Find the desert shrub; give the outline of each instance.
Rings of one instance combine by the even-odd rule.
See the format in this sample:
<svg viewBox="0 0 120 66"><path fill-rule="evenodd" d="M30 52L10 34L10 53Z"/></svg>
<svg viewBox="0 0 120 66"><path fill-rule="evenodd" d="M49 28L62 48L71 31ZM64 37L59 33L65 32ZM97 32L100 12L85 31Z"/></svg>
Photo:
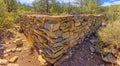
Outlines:
<svg viewBox="0 0 120 66"><path fill-rule="evenodd" d="M0 42L5 42L6 39L10 37L8 36L11 36L10 32L7 30L13 28L14 26L14 16L13 15L15 14L6 12L2 17L2 19L0 21L0 38L2 38Z"/></svg>
<svg viewBox="0 0 120 66"><path fill-rule="evenodd" d="M1 11L0 16L0 32L1 30L2 23L4 19L4 15L7 10L5 7L6 7L6 6L3 0L1 0L0 3L0 13Z"/></svg>
<svg viewBox="0 0 120 66"><path fill-rule="evenodd" d="M120 34L119 36L120 32L120 28L119 30L120 24L120 22L119 21L115 21L117 22L109 23L106 28L103 28L103 29L99 31L99 35L101 40L108 43L114 44L118 46L120 46L119 43L120 45Z"/></svg>
<svg viewBox="0 0 120 66"><path fill-rule="evenodd" d="M13 26L14 20L14 14L12 12L10 13L7 12L7 8L5 3L4 0L1 0L0 3L0 13L1 11L0 16L0 33L5 31L7 29L11 28Z"/></svg>
<svg viewBox="0 0 120 66"><path fill-rule="evenodd" d="M110 22L105 28L102 28L98 33L101 41L103 41L106 44L106 47L104 47L104 49L103 49L105 52L112 52L113 51L113 53L115 53L115 51L119 51L120 48L120 35L119 34L120 34L120 29L119 28L120 27L120 21ZM114 50L116 50L114 51Z"/></svg>
<svg viewBox="0 0 120 66"><path fill-rule="evenodd" d="M105 10L103 14L104 14L106 20L111 21L111 22L117 20L119 20L120 18L119 14L120 16L120 5L115 5L105 8Z"/></svg>
<svg viewBox="0 0 120 66"><path fill-rule="evenodd" d="M28 14L33 12L31 11L22 9L18 9L17 12L18 15L23 14Z"/></svg>
<svg viewBox="0 0 120 66"><path fill-rule="evenodd" d="M51 6L50 11L53 15L57 15L61 12L61 8L59 4L60 3L53 3L52 8Z"/></svg>
<svg viewBox="0 0 120 66"><path fill-rule="evenodd" d="M0 29L1 31L4 30L8 29L13 27L14 23L14 14L12 13L8 13L6 12L2 17L1 21L0 22Z"/></svg>

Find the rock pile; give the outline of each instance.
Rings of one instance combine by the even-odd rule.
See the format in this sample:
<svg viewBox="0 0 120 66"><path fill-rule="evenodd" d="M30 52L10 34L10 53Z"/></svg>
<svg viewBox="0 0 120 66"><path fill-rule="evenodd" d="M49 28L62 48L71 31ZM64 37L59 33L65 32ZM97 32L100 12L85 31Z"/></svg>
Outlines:
<svg viewBox="0 0 120 66"><path fill-rule="evenodd" d="M58 63L60 60L60 62L65 60L65 57L67 60L70 56L71 58L72 53L70 53L69 49L73 48L77 43L78 41L81 42L87 37L89 37L90 34L94 32L101 26L102 22L103 19L101 15L78 15L62 16L56 16L40 15L21 15L20 18L20 25L22 30L24 34L27 38L29 42L29 43L32 47L33 45L37 47L37 48L41 50L39 50L42 57L48 62L52 64Z"/></svg>
<svg viewBox="0 0 120 66"><path fill-rule="evenodd" d="M0 59L0 66L19 66L19 64L14 63L17 61L18 57L19 56L14 56L8 60L6 59Z"/></svg>

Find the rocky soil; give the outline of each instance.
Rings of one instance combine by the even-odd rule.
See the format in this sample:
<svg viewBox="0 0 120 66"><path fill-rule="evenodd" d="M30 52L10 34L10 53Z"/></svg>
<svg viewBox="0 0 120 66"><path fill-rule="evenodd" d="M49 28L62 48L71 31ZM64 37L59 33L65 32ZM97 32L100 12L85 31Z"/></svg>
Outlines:
<svg viewBox="0 0 120 66"><path fill-rule="evenodd" d="M41 66L41 63L37 60L39 60L38 56L39 56L36 50L35 49L31 55L31 53L29 49L28 43L24 35L22 34L20 34L19 40L18 38L14 38L8 41L6 41L8 42L4 44L0 44L0 56L1 54L0 62L0 66ZM77 46L76 45L74 49L72 49L73 54L74 54L72 58L68 60L67 60L59 65L60 66L118 66L118 65L107 63L106 63L103 61L101 56L100 53L97 53L96 50L92 44L92 41L88 40L84 41L83 43L79 43ZM112 59L108 59L106 60L110 60ZM22 42L21 40L22 38Z"/></svg>
<svg viewBox="0 0 120 66"><path fill-rule="evenodd" d="M22 34L21 33L20 37L21 35L20 40L22 39L23 40L19 43L23 42L24 43L20 45L22 46L18 45L20 46L17 45L17 41L19 41L19 39L16 39L14 38L9 41L5 44L4 45L4 49L1 49L5 51L2 52L0 49L1 53L1 56L2 54L0 61L0 66L41 66L38 60L38 55L36 51L35 50L33 54L32 55L29 49L28 43L24 35Z"/></svg>
<svg viewBox="0 0 120 66"><path fill-rule="evenodd" d="M100 54L96 52L95 48L93 47L95 46L92 46L91 42L87 40L88 41L86 41L81 44L80 44L79 48L77 45L76 48L73 49L74 56L72 57L73 58L61 64L60 66L118 66L113 64L107 63L105 63L102 59Z"/></svg>

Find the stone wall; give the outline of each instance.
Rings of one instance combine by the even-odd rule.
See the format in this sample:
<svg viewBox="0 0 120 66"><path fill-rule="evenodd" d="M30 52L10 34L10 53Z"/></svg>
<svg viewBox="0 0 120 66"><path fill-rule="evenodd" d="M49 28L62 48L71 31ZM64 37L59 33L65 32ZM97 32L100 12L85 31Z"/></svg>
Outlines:
<svg viewBox="0 0 120 66"><path fill-rule="evenodd" d="M71 54L70 49L74 47L78 42L83 42L85 38L89 36L92 33L98 30L99 27L101 26L103 18L102 19L102 15L77 15L61 16L57 16L41 15L21 15L20 18L20 23L21 29L22 29L24 34L27 38L28 40L30 45L33 46L33 45L37 47L38 48L41 55L46 61L52 64L54 64L65 60L72 56L72 52Z"/></svg>

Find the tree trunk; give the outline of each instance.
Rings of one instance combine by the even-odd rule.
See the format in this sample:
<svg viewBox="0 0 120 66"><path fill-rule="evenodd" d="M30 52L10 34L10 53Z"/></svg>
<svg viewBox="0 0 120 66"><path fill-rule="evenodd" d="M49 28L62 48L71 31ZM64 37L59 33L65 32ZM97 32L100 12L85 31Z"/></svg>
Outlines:
<svg viewBox="0 0 120 66"><path fill-rule="evenodd" d="M46 12L49 13L49 4L48 0L46 0Z"/></svg>

